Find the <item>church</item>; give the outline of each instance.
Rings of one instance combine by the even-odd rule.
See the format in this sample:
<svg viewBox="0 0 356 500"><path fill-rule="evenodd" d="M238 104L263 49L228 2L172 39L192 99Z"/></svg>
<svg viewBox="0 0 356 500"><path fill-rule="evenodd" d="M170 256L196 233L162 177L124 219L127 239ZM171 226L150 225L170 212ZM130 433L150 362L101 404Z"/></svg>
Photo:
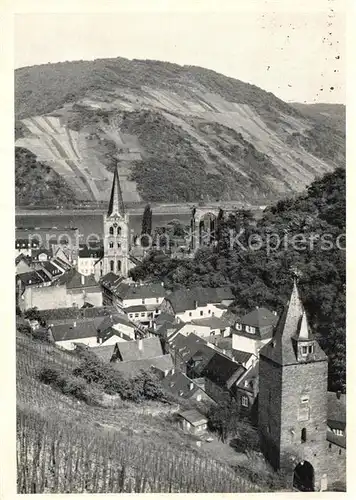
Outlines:
<svg viewBox="0 0 356 500"><path fill-rule="evenodd" d="M95 264L95 276L97 280L109 273L114 273L127 279L129 269L135 266L130 259L129 253L130 249L129 228L129 220L128 215L125 210L119 178L118 169L116 168L114 173L113 182L107 213L103 215L103 226L104 230L103 239L103 244L104 248L103 257Z"/></svg>

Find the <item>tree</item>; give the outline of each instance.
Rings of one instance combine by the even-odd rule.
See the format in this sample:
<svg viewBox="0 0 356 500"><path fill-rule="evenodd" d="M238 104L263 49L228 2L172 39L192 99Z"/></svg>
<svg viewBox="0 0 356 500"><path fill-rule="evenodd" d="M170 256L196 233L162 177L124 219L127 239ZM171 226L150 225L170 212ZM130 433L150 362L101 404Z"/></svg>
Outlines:
<svg viewBox="0 0 356 500"><path fill-rule="evenodd" d="M147 204L144 210L142 220L142 227L141 234L144 235L151 235L152 231L152 210L149 204Z"/></svg>

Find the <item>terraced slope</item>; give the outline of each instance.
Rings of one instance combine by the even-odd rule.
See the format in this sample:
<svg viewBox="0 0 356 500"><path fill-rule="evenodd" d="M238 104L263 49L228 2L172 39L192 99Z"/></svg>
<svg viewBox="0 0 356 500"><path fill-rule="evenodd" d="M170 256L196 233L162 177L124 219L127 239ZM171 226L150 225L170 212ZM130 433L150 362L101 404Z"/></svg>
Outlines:
<svg viewBox="0 0 356 500"><path fill-rule="evenodd" d="M62 63L16 70L16 107L18 123L22 124L24 132L15 145L27 148L58 172L75 191L79 199L100 201L108 199L114 159L118 159L124 197L127 201L194 202L203 201L234 200L249 204L263 204L301 190L316 177L345 164L345 137L343 131L328 118L324 123L322 114L304 113L302 107L297 109L256 87L205 69L151 61L134 61L119 58L89 62Z"/></svg>

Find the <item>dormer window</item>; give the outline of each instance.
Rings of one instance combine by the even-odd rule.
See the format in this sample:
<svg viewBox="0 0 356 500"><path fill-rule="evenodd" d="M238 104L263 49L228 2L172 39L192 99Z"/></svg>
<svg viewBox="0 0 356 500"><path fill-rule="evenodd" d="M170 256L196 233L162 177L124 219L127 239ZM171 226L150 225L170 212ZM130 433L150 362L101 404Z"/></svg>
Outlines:
<svg viewBox="0 0 356 500"><path fill-rule="evenodd" d="M256 330L255 327L246 326L245 328L247 333L254 334L255 334Z"/></svg>
<svg viewBox="0 0 356 500"><path fill-rule="evenodd" d="M307 356L308 354L312 354L314 351L314 345L312 344L308 345L302 345L301 348L301 355L303 356Z"/></svg>
<svg viewBox="0 0 356 500"><path fill-rule="evenodd" d="M309 396L307 395L303 395L305 396L301 396L301 404L308 404L309 402Z"/></svg>
<svg viewBox="0 0 356 500"><path fill-rule="evenodd" d="M238 331L242 330L242 325L240 323L236 323L236 330L240 330Z"/></svg>

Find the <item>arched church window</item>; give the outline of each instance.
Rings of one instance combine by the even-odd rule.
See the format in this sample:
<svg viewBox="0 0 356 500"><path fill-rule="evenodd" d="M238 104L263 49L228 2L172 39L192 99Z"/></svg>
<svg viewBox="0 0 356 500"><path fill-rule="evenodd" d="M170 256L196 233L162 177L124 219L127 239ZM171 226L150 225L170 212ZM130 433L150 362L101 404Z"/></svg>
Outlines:
<svg viewBox="0 0 356 500"><path fill-rule="evenodd" d="M111 242L109 244L109 248L113 248L114 244L115 243Z"/></svg>
<svg viewBox="0 0 356 500"><path fill-rule="evenodd" d="M118 242L117 244L118 248L121 248L121 243Z"/></svg>
<svg viewBox="0 0 356 500"><path fill-rule="evenodd" d="M112 235L114 235L114 230L113 226L110 226L109 230L109 234Z"/></svg>
<svg viewBox="0 0 356 500"><path fill-rule="evenodd" d="M120 236L121 234L121 228L119 225L117 228L117 235Z"/></svg>
<svg viewBox="0 0 356 500"><path fill-rule="evenodd" d="M301 441L302 443L306 442L307 438L307 433L306 428L303 428L301 431Z"/></svg>
<svg viewBox="0 0 356 500"><path fill-rule="evenodd" d="M121 263L120 259L117 263L118 272L119 271L121 271Z"/></svg>
<svg viewBox="0 0 356 500"><path fill-rule="evenodd" d="M110 262L110 271L113 272L114 272L114 267L115 263L112 259Z"/></svg>

